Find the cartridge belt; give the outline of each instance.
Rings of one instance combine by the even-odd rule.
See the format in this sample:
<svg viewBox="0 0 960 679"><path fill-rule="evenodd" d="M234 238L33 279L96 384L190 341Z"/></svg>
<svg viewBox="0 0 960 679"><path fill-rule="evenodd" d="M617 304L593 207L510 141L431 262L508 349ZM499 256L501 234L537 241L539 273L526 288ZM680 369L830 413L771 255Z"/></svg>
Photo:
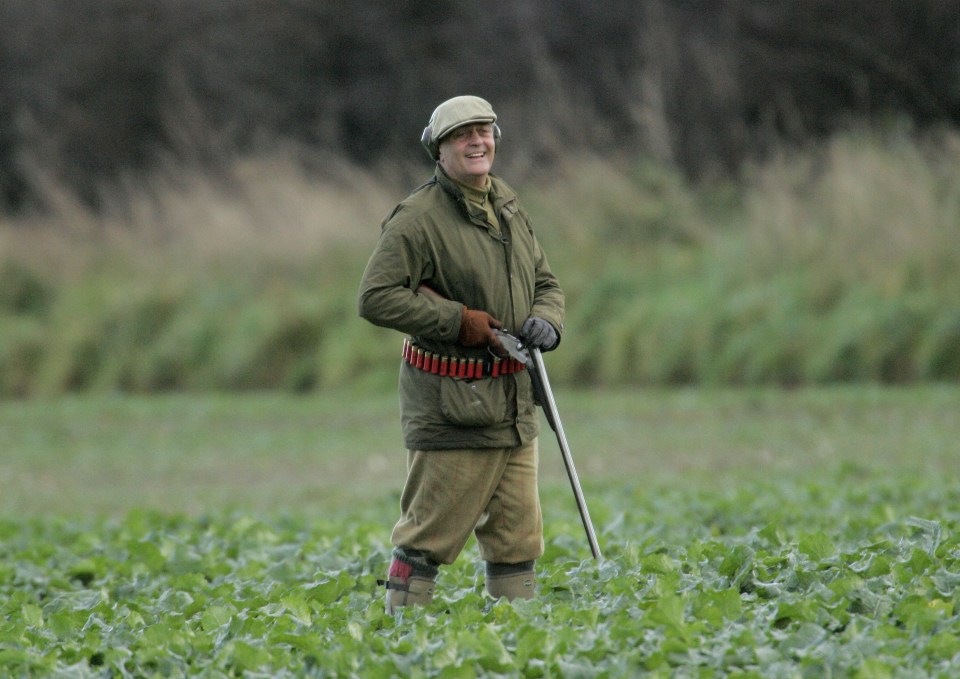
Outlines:
<svg viewBox="0 0 960 679"><path fill-rule="evenodd" d="M481 359L443 356L437 353L427 351L413 344L409 339L404 339L402 357L405 362L416 368L432 374L470 379L478 379L486 377L498 377L515 373L523 370L527 367L522 363L512 358L501 358L493 356Z"/></svg>

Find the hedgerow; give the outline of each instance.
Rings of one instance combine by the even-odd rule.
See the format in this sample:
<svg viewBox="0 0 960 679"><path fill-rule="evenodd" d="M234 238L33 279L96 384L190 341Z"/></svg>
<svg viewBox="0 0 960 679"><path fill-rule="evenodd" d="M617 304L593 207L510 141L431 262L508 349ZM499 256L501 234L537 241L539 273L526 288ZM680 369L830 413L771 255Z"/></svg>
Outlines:
<svg viewBox="0 0 960 679"><path fill-rule="evenodd" d="M738 185L696 189L669 167L646 160L628 168L587 157L559 171L549 184L528 186L521 194L567 296L567 331L561 350L549 356L552 379L559 384L597 385L901 383L958 380L960 364L960 144L955 133L919 138L895 131L888 134L857 132L756 168ZM399 334L371 327L356 316L356 288L383 215L408 189L375 184L373 176L345 164L346 184L312 184L288 157L239 158L223 187L198 171L188 189L160 176L155 184L115 197L116 213L104 218L71 203L57 220L26 229L14 222L0 232L0 394L10 396L79 391L134 391L276 388L304 392L350 383L392 384L398 359Z"/></svg>

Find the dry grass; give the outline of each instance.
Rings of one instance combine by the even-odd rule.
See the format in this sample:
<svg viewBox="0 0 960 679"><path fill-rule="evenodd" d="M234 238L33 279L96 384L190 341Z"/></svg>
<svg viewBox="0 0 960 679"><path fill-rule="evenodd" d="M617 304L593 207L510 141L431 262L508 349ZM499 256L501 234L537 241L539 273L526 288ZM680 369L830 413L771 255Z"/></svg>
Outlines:
<svg viewBox="0 0 960 679"><path fill-rule="evenodd" d="M556 168L549 181L518 187L568 295L568 339L552 361L551 373L559 383L621 384L710 383L824 383L848 380L900 382L960 377L960 133L945 132L934 140L854 132L808 152L783 155L751 170L738 187L709 191L694 187L668 167L641 160L627 168L589 156ZM381 350L386 334L356 320L355 289L383 217L411 186L330 158L319 171L306 169L300 152L280 148L267 155L225 158L216 172L181 166L103 188L103 210L95 213L50 183L50 214L0 221L0 394L53 393L64 389L265 388L311 389L395 372L394 358Z"/></svg>
<svg viewBox="0 0 960 679"><path fill-rule="evenodd" d="M273 154L234 157L216 172L198 166L170 167L147 176L129 176L102 189L102 209L94 211L53 181L43 180L49 212L0 220L0 249L8 259L24 262L46 271L77 274L106 259L130 261L135 267L200 265L217 260L282 260L297 265L337 247L370 249L379 234L379 223L401 194L398 188L386 186L373 174L335 157L324 159L324 181L302 166L297 153L280 150Z"/></svg>
<svg viewBox="0 0 960 679"><path fill-rule="evenodd" d="M865 132L835 138L814 154L782 156L756 169L749 177L744 223L750 250L743 263L758 276L781 270L784 264L806 267L847 283L870 281L893 294L901 293L911 274L940 279L957 265L957 241L960 236L960 133L946 132L917 144L904 136L883 137Z"/></svg>

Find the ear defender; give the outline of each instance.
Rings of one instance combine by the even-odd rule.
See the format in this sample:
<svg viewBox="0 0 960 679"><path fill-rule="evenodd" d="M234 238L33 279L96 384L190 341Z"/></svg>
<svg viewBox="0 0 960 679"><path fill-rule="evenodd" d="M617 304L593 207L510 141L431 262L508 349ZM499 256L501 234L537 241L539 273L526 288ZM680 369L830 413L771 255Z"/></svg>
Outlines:
<svg viewBox="0 0 960 679"><path fill-rule="evenodd" d="M432 135L432 127L428 125L428 126L424 128L421 138L421 142L428 152L431 157L437 161L438 153L437 145L431 143Z"/></svg>

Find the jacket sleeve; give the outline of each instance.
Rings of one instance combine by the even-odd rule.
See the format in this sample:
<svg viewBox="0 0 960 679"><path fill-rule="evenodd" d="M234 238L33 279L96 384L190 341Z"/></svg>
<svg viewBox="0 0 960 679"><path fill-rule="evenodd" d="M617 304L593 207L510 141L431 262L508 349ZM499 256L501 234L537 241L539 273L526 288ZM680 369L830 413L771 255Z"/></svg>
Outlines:
<svg viewBox="0 0 960 679"><path fill-rule="evenodd" d="M550 267L546 255L537 241L535 243L536 261L533 302L530 315L542 318L552 324L558 333L558 344L563 335L565 312L565 297L557 279Z"/></svg>
<svg viewBox="0 0 960 679"><path fill-rule="evenodd" d="M415 224L400 219L395 223L387 222L363 273L359 291L359 315L373 324L432 340L454 342L457 338L463 311L462 304L427 294L419 294L415 291L422 281L428 279L433 265L425 255L429 250L420 240Z"/></svg>

